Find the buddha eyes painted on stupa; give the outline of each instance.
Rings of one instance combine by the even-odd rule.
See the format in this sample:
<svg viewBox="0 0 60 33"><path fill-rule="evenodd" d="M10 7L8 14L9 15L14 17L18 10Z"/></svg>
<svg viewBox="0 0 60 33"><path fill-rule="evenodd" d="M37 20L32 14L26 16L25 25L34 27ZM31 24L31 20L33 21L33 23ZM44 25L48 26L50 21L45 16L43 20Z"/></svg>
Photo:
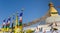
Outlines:
<svg viewBox="0 0 60 33"><path fill-rule="evenodd" d="M58 12L50 12L50 14L58 14Z"/></svg>

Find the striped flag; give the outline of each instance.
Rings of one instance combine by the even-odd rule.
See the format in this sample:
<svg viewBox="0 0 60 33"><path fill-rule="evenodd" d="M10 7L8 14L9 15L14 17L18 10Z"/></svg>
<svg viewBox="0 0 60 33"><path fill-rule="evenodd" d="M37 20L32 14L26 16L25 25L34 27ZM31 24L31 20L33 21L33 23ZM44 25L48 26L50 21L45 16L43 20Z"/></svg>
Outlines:
<svg viewBox="0 0 60 33"><path fill-rule="evenodd" d="M10 23L11 17L9 17L7 21L7 22L6 26L7 30L8 31L10 27Z"/></svg>
<svg viewBox="0 0 60 33"><path fill-rule="evenodd" d="M19 24L21 33L22 33L23 28L22 23L22 18L23 12L21 12L20 15L19 20Z"/></svg>
<svg viewBox="0 0 60 33"><path fill-rule="evenodd" d="M11 26L13 30L14 21L14 18L13 16L12 26Z"/></svg>
<svg viewBox="0 0 60 33"><path fill-rule="evenodd" d="M16 15L16 26L18 26L18 14L17 16L18 12Z"/></svg>
<svg viewBox="0 0 60 33"><path fill-rule="evenodd" d="M20 13L20 18L19 16L20 21L19 22L19 26L22 26L22 17L23 13Z"/></svg>
<svg viewBox="0 0 60 33"><path fill-rule="evenodd" d="M2 23L3 27L1 28L5 28L6 22L5 24L5 20L3 20L3 25Z"/></svg>
<svg viewBox="0 0 60 33"><path fill-rule="evenodd" d="M7 27L8 28L9 28L11 19L11 17L9 17L7 21L7 25L6 23Z"/></svg>
<svg viewBox="0 0 60 33"><path fill-rule="evenodd" d="M13 31L14 28L14 24L15 20L14 22L14 16L13 18L11 27L12 29L12 33L14 30Z"/></svg>
<svg viewBox="0 0 60 33"><path fill-rule="evenodd" d="M18 28L18 13L16 13L16 18L15 23L16 21L15 29L15 33L16 33L16 29Z"/></svg>

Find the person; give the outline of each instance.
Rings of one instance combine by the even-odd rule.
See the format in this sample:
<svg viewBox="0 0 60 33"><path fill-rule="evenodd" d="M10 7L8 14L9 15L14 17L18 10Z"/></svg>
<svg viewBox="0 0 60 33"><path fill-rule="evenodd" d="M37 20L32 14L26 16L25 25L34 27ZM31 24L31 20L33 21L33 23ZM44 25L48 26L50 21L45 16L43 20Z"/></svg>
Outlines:
<svg viewBox="0 0 60 33"><path fill-rule="evenodd" d="M52 26L51 27L50 31L53 31L53 25L52 27L53 23L52 23L48 26Z"/></svg>
<svg viewBox="0 0 60 33"><path fill-rule="evenodd" d="M53 33L54 32L58 33L57 30L59 30L55 27L52 26L57 26L57 23L56 22L52 23L55 24L51 26L52 32Z"/></svg>
<svg viewBox="0 0 60 33"><path fill-rule="evenodd" d="M43 33L46 33L46 30L44 29Z"/></svg>
<svg viewBox="0 0 60 33"><path fill-rule="evenodd" d="M36 33L40 32L39 31L39 28L37 27L35 30Z"/></svg>
<svg viewBox="0 0 60 33"><path fill-rule="evenodd" d="M55 21L55 26L57 26L57 23Z"/></svg>
<svg viewBox="0 0 60 33"><path fill-rule="evenodd" d="M42 29L43 29L41 26L40 30L42 33Z"/></svg>

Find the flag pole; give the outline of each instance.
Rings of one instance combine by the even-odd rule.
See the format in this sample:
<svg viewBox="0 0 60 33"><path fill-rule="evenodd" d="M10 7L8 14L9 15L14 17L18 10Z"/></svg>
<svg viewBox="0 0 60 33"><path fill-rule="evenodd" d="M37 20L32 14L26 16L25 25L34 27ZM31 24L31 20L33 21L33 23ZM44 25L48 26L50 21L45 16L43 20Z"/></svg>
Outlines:
<svg viewBox="0 0 60 33"><path fill-rule="evenodd" d="M12 20L13 18L12 23L11 27L13 33L14 31L14 27L13 29L14 25L14 14L11 16L13 16Z"/></svg>
<svg viewBox="0 0 60 33"><path fill-rule="evenodd" d="M15 29L15 33L18 33L16 31L18 24L18 12L16 10L16 19L15 21L16 23L14 31Z"/></svg>

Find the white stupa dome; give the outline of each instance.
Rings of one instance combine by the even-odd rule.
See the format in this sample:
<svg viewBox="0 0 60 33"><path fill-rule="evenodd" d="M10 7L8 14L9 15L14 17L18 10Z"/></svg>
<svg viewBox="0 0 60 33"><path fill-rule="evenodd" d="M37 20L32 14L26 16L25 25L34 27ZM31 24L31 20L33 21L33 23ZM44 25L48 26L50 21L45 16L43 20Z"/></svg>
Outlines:
<svg viewBox="0 0 60 33"><path fill-rule="evenodd" d="M60 21L60 15L56 16L51 16L46 19L46 23L58 22Z"/></svg>

